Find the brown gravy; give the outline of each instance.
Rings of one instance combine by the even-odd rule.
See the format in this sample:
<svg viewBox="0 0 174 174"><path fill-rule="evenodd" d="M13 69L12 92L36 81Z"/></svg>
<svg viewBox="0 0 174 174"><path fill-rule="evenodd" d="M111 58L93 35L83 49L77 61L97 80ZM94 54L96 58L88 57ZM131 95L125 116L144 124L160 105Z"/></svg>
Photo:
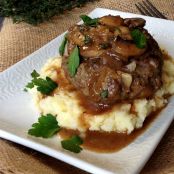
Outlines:
<svg viewBox="0 0 174 174"><path fill-rule="evenodd" d="M69 92L76 92L76 99L77 99L80 106L84 108L85 108L85 113L92 115L97 115L111 111L114 106L119 105L125 103L132 103L132 100L120 101L116 103L108 105L109 104L98 104L91 101L89 97L85 96L82 92L74 87L68 78L66 72L63 68L59 68L58 70L57 68L57 73L59 77L56 82L57 82L58 86L68 93ZM52 93L53 96L56 91Z"/></svg>
<svg viewBox="0 0 174 174"><path fill-rule="evenodd" d="M142 134L160 113L162 109L159 110L150 114L146 119L142 128L136 130L132 133L128 135L125 133L117 133L113 132L109 133L104 132L92 131L87 131L85 138L83 138L83 147L86 149L97 152L104 153L108 153L118 151L126 146L135 140L138 136ZM62 129L59 133L60 137L64 139L67 139L73 136L74 135L79 135L79 131L72 130L68 129Z"/></svg>
<svg viewBox="0 0 174 174"><path fill-rule="evenodd" d="M162 55L164 60L173 60L171 56L164 50L162 50Z"/></svg>
<svg viewBox="0 0 174 174"><path fill-rule="evenodd" d="M97 115L111 111L114 106L119 105L125 103L132 103L132 100L128 100L118 101L115 103L109 104L97 104L91 101L89 97L85 96L82 92L74 87L68 78L68 76L66 71L63 67L59 69L58 68L57 72L59 76L57 83L59 84L59 88L61 88L66 91L68 92L72 92L75 91L77 95L76 96L79 102L79 105L85 108L85 112L88 114L95 115ZM163 55L163 59L168 60L172 60L172 58L164 51L162 51Z"/></svg>
<svg viewBox="0 0 174 174"><path fill-rule="evenodd" d="M104 153L108 153L118 151L128 145L132 142L140 135L144 132L155 119L159 114L163 108L160 109L152 113L148 116L144 122L143 127L134 131L134 132L128 135L125 133L117 133L113 132L107 133L108 132L91 131L87 131L85 137L84 139L83 137L83 147L86 149L97 152ZM98 114L109 111L112 107L107 107L102 109L98 108L91 103L90 102L87 98L80 93L78 93L78 98L80 103L89 113L94 114L98 113ZM63 139L67 139L73 136L74 135L78 135L81 133L78 131L63 128L59 133L59 136ZM163 52L163 59L170 59L171 61L171 57L165 52ZM59 81L59 85L63 87L68 84L63 84L63 78ZM168 94L165 98L169 98Z"/></svg>

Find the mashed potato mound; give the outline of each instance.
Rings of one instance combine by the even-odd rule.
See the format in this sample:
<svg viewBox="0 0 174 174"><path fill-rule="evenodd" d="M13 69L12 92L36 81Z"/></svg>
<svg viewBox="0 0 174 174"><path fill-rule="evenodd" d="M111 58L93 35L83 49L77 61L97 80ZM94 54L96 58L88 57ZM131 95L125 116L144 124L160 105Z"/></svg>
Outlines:
<svg viewBox="0 0 174 174"><path fill-rule="evenodd" d="M70 129L76 129L84 133L86 130L105 131L110 132L110 131L131 133L135 129L142 127L144 121L147 116L152 112L166 105L168 101L163 97L167 94L171 95L174 94L174 64L173 60L168 59L164 61L162 80L163 79L164 84L161 89L156 92L154 98L149 100L145 99L138 99L134 100L132 104L128 103L117 105L107 112L103 113L99 115L91 115L86 113L85 109L80 105L78 100L76 96L76 92L68 92L63 89L59 87L55 90L54 95L48 96L43 95L34 88L31 91L33 95L35 103L41 112L41 113L46 114L50 113L57 116L57 120L60 126ZM61 76L65 76L63 71L57 71L61 66L61 57L57 57L49 60L44 66L41 71L41 75L44 79L47 75L55 81L59 78L61 72Z"/></svg>

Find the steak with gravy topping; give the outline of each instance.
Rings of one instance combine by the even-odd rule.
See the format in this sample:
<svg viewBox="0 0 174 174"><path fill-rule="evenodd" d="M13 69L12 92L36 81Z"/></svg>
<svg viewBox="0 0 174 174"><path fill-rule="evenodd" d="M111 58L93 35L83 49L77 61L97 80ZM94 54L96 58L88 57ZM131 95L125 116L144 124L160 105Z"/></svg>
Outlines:
<svg viewBox="0 0 174 174"><path fill-rule="evenodd" d="M101 105L113 105L114 103L141 98L151 98L157 90L161 87L162 83L161 77L163 61L162 58L162 54L157 43L147 30L143 28L145 24L145 20L140 18L128 18L124 19L119 16L113 16L110 15L99 18L97 26L89 26L84 24L71 27L67 35L68 45L67 47L69 56L76 45L77 47L78 45L80 57L80 64L74 77L71 77L68 72L67 63L68 56L64 56L62 65L70 82L86 97L96 104ZM147 42L143 48L138 47L131 33L134 29L138 29L145 37ZM104 91L106 95L102 95Z"/></svg>

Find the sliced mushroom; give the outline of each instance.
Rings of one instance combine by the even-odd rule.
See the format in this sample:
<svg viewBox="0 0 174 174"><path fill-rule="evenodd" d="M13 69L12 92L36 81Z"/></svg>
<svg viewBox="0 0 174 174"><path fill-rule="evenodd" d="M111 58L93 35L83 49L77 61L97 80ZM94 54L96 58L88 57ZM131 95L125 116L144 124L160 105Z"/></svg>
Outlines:
<svg viewBox="0 0 174 174"><path fill-rule="evenodd" d="M124 26L120 26L116 28L114 32L115 37L116 36L120 36L123 40L132 40L132 36L131 36L129 28Z"/></svg>
<svg viewBox="0 0 174 174"><path fill-rule="evenodd" d="M115 27L119 26L123 24L123 19L119 16L113 16L110 15L102 17L99 19L99 23L103 24L101 25L106 25L111 27Z"/></svg>
<svg viewBox="0 0 174 174"><path fill-rule="evenodd" d="M145 52L146 48L141 49L139 48L134 44L126 41L120 40L121 41L116 41L114 45L114 48L116 52L122 55L127 57L132 56L139 56L143 54Z"/></svg>
<svg viewBox="0 0 174 174"><path fill-rule="evenodd" d="M94 46L82 46L84 47L80 47L80 55L87 58L93 57L97 57L101 55L104 51L104 49L99 49L98 47Z"/></svg>
<svg viewBox="0 0 174 174"><path fill-rule="evenodd" d="M72 42L76 45L80 46L84 45L85 36L80 32L80 30L79 26L76 26L72 29L71 29L67 36L68 41Z"/></svg>
<svg viewBox="0 0 174 174"><path fill-rule="evenodd" d="M140 18L125 18L124 20L124 24L125 24L130 28L140 27L144 27L146 22L144 19Z"/></svg>

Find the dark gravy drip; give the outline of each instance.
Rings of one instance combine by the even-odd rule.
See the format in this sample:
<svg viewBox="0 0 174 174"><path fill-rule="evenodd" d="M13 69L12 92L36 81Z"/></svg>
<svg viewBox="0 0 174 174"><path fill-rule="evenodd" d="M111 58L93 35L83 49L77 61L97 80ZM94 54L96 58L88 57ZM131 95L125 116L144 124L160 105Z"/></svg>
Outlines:
<svg viewBox="0 0 174 174"><path fill-rule="evenodd" d="M129 134L123 133L117 133L113 132L107 133L108 132L91 131L87 131L86 134L85 138L83 138L83 147L86 149L97 152L104 153L108 153L118 151L126 146L132 142L147 129L150 125L160 113L162 109L160 109L150 114L146 119L142 128L136 130L132 133L128 135ZM68 129L61 129L61 131L59 133L60 137L64 139L67 139L73 136L74 135L78 135L80 134L79 131L72 130Z"/></svg>

